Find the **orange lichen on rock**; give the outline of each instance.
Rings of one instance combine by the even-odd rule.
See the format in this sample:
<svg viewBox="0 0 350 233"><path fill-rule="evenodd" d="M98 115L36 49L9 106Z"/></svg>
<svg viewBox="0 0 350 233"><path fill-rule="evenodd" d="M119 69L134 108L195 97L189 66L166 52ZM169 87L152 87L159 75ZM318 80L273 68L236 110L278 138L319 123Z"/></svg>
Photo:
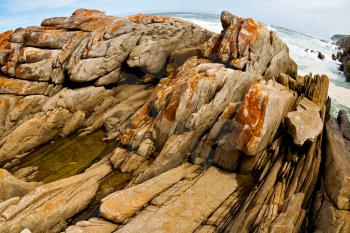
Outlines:
<svg viewBox="0 0 350 233"><path fill-rule="evenodd" d="M145 24L154 23L164 23L179 22L186 24L186 22L181 20L176 19L176 21L174 18L166 16L159 16L140 14L136 14L138 15L133 15L128 17L128 19L135 23L141 23Z"/></svg>
<svg viewBox="0 0 350 233"><path fill-rule="evenodd" d="M266 113L266 107L269 101L269 96L264 96L264 95L258 82L251 87L251 88L245 96L239 109L234 119L239 123L239 132L238 139L234 137L233 143L237 148L235 149L243 150L245 146L248 150L252 149L255 140L251 141L255 137L260 137L262 132L263 127Z"/></svg>
<svg viewBox="0 0 350 233"><path fill-rule="evenodd" d="M169 121L174 121L176 116L176 112L180 102L180 97L181 95L184 91L180 89L176 89L173 93L170 94L170 98L168 103L166 106L166 107L163 112L165 118Z"/></svg>
<svg viewBox="0 0 350 233"><path fill-rule="evenodd" d="M72 15L74 17L98 17L105 16L105 12L97 10L83 9L79 9L75 11L74 11Z"/></svg>
<svg viewBox="0 0 350 233"><path fill-rule="evenodd" d="M234 103L230 102L226 107L222 114L222 115L218 118L223 120L227 119L230 119L234 113L237 106L237 103Z"/></svg>
<svg viewBox="0 0 350 233"><path fill-rule="evenodd" d="M263 27L262 26L262 25L257 22L253 19L251 18L249 18L245 20L246 23L244 24L242 29L244 29L248 31L250 33L256 33L257 30Z"/></svg>
<svg viewBox="0 0 350 233"><path fill-rule="evenodd" d="M243 55L246 49L254 42L259 39L259 29L263 28L262 27L262 25L261 25L254 20L252 19L246 19L242 25L239 36L238 37L238 48L239 54L241 54Z"/></svg>
<svg viewBox="0 0 350 233"><path fill-rule="evenodd" d="M10 49L9 48L10 42L8 40L13 33L13 30L8 30L10 31L6 31L0 34L0 50Z"/></svg>
<svg viewBox="0 0 350 233"><path fill-rule="evenodd" d="M294 105L295 101L295 96L293 92L286 87L273 81L267 81L261 80L252 86L245 96L235 117L235 126L232 133L232 143L235 149L242 150L248 155L255 155L268 146L272 141L277 132L280 125L284 118Z"/></svg>

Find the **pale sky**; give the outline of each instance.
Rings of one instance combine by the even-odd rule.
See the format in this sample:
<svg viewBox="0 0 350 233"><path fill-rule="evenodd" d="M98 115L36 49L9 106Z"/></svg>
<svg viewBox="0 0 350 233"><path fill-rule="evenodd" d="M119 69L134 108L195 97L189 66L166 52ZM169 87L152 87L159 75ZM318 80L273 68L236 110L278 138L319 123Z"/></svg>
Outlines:
<svg viewBox="0 0 350 233"><path fill-rule="evenodd" d="M69 16L75 9L79 8L96 9L104 11L111 15L122 16L139 13L194 12L219 14L223 10L227 10L236 15L246 17L250 17L267 24L280 26L317 36L325 38L329 38L334 34L350 34L350 0L52 0L0 0L0 31L32 25L39 25L42 20L46 18L58 16Z"/></svg>

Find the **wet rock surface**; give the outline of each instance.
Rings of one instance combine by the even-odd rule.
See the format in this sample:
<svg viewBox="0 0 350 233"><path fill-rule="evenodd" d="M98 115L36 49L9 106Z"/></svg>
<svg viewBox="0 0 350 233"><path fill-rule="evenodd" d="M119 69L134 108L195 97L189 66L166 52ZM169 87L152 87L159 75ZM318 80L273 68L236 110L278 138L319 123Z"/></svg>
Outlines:
<svg viewBox="0 0 350 233"><path fill-rule="evenodd" d="M296 63L289 57L288 48L275 33L254 20L241 18L224 11L221 17L223 31L219 35L185 21L165 16L139 15L122 18L107 15L101 11L80 9L68 17L57 17L44 20L41 25L0 33L0 232L8 233L27 232L105 233L118 232L338 232L349 232L349 219L350 123L346 113L341 111L337 119L330 118L329 79L324 75L298 76Z"/></svg>

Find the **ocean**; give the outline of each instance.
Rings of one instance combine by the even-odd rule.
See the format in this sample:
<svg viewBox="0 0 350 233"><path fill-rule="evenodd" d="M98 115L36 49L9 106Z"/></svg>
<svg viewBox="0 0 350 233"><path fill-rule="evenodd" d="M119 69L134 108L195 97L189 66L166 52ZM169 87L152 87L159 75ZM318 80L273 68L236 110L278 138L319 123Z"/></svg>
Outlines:
<svg viewBox="0 0 350 233"><path fill-rule="evenodd" d="M330 78L329 95L332 100L332 110L331 108L332 115L336 116L338 111L341 109L345 109L350 117L350 82L346 82L345 74L339 71L340 62L332 60L332 54L337 53L338 52L337 47L331 39L327 40L278 26L272 25L266 25L269 29L277 32L282 40L288 45L291 58L298 64L298 75L305 75L310 73L317 74L325 74ZM219 15L196 13L161 13L165 15L181 18L192 22L214 32L220 33L222 29ZM323 53L325 57L322 61L318 57L318 52Z"/></svg>

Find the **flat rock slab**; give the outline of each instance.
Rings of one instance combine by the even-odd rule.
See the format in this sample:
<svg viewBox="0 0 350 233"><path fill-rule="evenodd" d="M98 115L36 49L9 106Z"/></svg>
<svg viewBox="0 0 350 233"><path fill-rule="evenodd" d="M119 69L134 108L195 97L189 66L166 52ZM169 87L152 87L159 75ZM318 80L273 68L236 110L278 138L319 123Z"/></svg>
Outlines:
<svg viewBox="0 0 350 233"><path fill-rule="evenodd" d="M97 218L92 218L86 221L81 221L77 223L73 226L68 227L65 232L66 233L110 233L116 230L119 226L103 219Z"/></svg>
<svg viewBox="0 0 350 233"><path fill-rule="evenodd" d="M117 231L118 233L147 232L160 232L175 233L182 232L180 233L192 232L199 228L204 221L244 182L247 182L246 177L231 173L224 172L214 167L211 167L200 176L200 177L190 188L186 190L176 199L165 203L159 207L155 206L149 206L126 225Z"/></svg>
<svg viewBox="0 0 350 233"><path fill-rule="evenodd" d="M301 146L307 141L313 142L316 138L316 137L320 135L323 129L323 123L320 117L319 112L315 111L305 110L297 111L288 113L287 116L288 132L292 135L294 144Z"/></svg>
<svg viewBox="0 0 350 233"><path fill-rule="evenodd" d="M27 228L33 233L50 232L57 225L72 217L87 206L95 195L102 179L111 172L111 167L107 165L103 165L79 175L74 176L54 182L42 185L38 187L18 200L0 213L0 233L18 233Z"/></svg>
<svg viewBox="0 0 350 233"><path fill-rule="evenodd" d="M130 188L125 190L119 191L110 195L103 199L100 209L102 216L112 221L117 223L121 223L125 222L139 211L146 205L155 197L194 171L199 168L196 166L190 166L189 164L185 164L176 168L175 168L141 184Z"/></svg>

